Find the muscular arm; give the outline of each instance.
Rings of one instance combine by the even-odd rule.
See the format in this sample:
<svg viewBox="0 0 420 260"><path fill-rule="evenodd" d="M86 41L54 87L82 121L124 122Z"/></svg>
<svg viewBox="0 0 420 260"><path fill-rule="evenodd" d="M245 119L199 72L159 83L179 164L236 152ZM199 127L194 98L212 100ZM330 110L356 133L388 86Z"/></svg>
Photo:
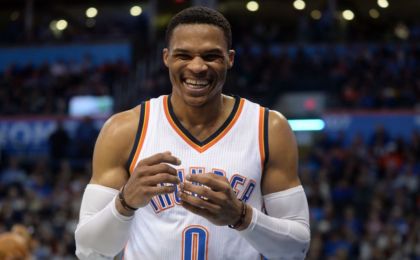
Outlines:
<svg viewBox="0 0 420 260"><path fill-rule="evenodd" d="M297 174L298 162L298 155L297 146L294 135L286 119L279 113L275 111L270 111L269 114L268 135L269 153L269 159L265 167L262 182L262 191L263 195L286 190L300 185L300 181Z"/></svg>
<svg viewBox="0 0 420 260"><path fill-rule="evenodd" d="M104 125L98 137L93 155L92 166L93 173L90 183L118 189L124 184L125 184L129 176L125 167L129 157L134 141L139 119L139 108L127 111L115 115L108 120Z"/></svg>
<svg viewBox="0 0 420 260"><path fill-rule="evenodd" d="M306 197L298 177L297 172L298 156L297 147L294 135L289 126L286 119L280 114L274 111L270 111L269 118L269 158L265 170L262 183L262 191L267 215L256 209L248 206L248 213L245 218L244 230L240 232L244 238L266 257L270 259L304 259L309 246L310 239L309 218L308 207Z"/></svg>
<svg viewBox="0 0 420 260"><path fill-rule="evenodd" d="M125 168L125 163L127 162L132 145L133 145L138 122L138 108L112 116L106 123L105 123L99 135L95 146L92 164L93 172L91 180L85 191L83 198L80 215L80 219L75 233L76 245L76 254L81 259L98 259L114 257L123 247L128 238L128 231L130 224L130 218L122 216L123 210L117 210L122 206L114 199L119 190L126 182L128 178L128 174ZM108 246L111 242L115 245Z"/></svg>

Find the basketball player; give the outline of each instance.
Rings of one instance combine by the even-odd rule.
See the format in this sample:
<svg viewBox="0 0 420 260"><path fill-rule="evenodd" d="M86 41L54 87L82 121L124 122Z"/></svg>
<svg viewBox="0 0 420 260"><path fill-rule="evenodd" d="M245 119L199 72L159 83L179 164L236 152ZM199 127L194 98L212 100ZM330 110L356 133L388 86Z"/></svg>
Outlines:
<svg viewBox="0 0 420 260"><path fill-rule="evenodd" d="M76 253L80 259L110 259L123 250L124 259L261 259L303 259L308 249L310 238L308 207L306 197L297 175L297 149L294 136L285 118L277 112L268 110L243 98L221 94L227 72L233 66L235 53L231 48L231 30L228 21L217 11L201 7L194 7L184 10L172 18L167 28L167 47L163 51L163 60L168 69L173 93L147 101L133 109L115 115L106 122L98 138L93 155L93 176L84 193L80 214L80 219L75 235L77 248Z"/></svg>

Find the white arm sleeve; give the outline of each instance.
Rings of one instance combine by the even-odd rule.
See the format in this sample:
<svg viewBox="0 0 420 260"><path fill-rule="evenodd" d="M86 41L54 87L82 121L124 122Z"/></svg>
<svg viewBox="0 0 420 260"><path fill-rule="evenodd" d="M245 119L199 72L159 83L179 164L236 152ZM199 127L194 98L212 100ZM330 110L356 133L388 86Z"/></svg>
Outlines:
<svg viewBox="0 0 420 260"><path fill-rule="evenodd" d="M85 190L82 201L80 212L80 217L78 225L75 232L76 250L76 254L78 258L83 260L88 259L111 259L123 249L128 239L131 222L133 216L129 217L121 215L117 210L115 206L115 200L118 194L118 190L99 185L92 184L88 184Z"/></svg>
<svg viewBox="0 0 420 260"><path fill-rule="evenodd" d="M265 257L269 259L304 259L308 250L310 241L309 213L307 200L303 188L300 184L299 186L283 191L269 194L263 197L268 216L253 207L252 220L249 226L244 230L239 232L249 243Z"/></svg>

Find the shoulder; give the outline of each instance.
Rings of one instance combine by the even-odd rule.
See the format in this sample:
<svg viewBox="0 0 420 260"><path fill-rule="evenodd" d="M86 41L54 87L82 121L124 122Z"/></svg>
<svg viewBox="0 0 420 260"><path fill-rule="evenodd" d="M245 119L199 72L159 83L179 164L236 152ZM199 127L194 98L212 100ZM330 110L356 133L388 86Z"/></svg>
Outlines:
<svg viewBox="0 0 420 260"><path fill-rule="evenodd" d="M283 133L289 135L293 135L293 134L287 119L283 114L275 110L272 110L260 105L259 103L256 103L248 99L235 96L236 97L241 99L258 109L259 109L260 113L261 116L264 110L264 115L262 119L264 119L267 128L269 135L271 132L276 134Z"/></svg>
<svg viewBox="0 0 420 260"><path fill-rule="evenodd" d="M93 172L91 182L92 183L98 184L117 189L126 181L127 175L126 165L136 136L140 114L140 105L132 109L115 114L106 121L101 130L96 142L93 154L92 167Z"/></svg>
<svg viewBox="0 0 420 260"><path fill-rule="evenodd" d="M101 176L103 172L113 168L119 168L124 169L130 155L130 153L134 144L140 118L140 105L132 109L118 113L109 118L104 124L97 139L93 155L94 177L97 175Z"/></svg>
<svg viewBox="0 0 420 260"><path fill-rule="evenodd" d="M115 114L108 119L106 121L102 127L101 131L101 135L114 139L117 138L125 137L133 135L136 133L140 115L140 105L136 107L116 114Z"/></svg>
<svg viewBox="0 0 420 260"><path fill-rule="evenodd" d="M289 124L287 119L284 115L277 111L273 110L269 110L268 115L268 127L269 131L272 131L277 133L292 134L292 131Z"/></svg>
<svg viewBox="0 0 420 260"><path fill-rule="evenodd" d="M296 142L294 134L289 124L287 119L284 115L277 111L273 110L269 110L268 115L268 132L269 144L270 150L277 150L275 151L286 149L294 149L296 146Z"/></svg>
<svg viewBox="0 0 420 260"><path fill-rule="evenodd" d="M268 114L268 124L267 128L268 136L269 158L269 162L279 161L279 158L282 158L290 156L297 157L297 143L293 132L290 126L286 117L279 112L274 110L270 110ZM287 154L288 156L284 156Z"/></svg>

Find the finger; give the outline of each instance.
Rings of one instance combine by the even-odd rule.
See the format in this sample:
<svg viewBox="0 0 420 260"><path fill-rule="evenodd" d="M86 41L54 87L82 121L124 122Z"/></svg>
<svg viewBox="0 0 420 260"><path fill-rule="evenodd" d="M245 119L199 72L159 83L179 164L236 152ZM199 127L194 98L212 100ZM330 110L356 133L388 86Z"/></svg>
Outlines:
<svg viewBox="0 0 420 260"><path fill-rule="evenodd" d="M159 163L161 164L158 164L150 166L144 166L140 168L136 168L135 174L137 174L143 176L152 176L161 173L167 173L171 175L177 176L177 170L171 166L167 164L163 163Z"/></svg>
<svg viewBox="0 0 420 260"><path fill-rule="evenodd" d="M191 183L187 182L185 182L181 184L181 190L187 192L191 193L196 194L201 197L204 197L206 201L207 200L215 204L222 205L226 198L225 194L220 192L216 192L205 186L195 185Z"/></svg>
<svg viewBox="0 0 420 260"><path fill-rule="evenodd" d="M180 196L182 203L182 204L186 203L191 206L195 208L201 209L205 209L207 211L212 213L216 213L220 211L221 209L222 208L218 205L202 199L193 195L190 195L184 192L180 192Z"/></svg>
<svg viewBox="0 0 420 260"><path fill-rule="evenodd" d="M180 165L181 163L180 159L179 159L171 154L170 152L165 152L161 153L158 153L144 159L139 162L137 167L140 166L148 165L148 166L157 164L162 163L168 163L174 165Z"/></svg>
<svg viewBox="0 0 420 260"><path fill-rule="evenodd" d="M203 217L206 218L211 218L212 216L208 209L204 208L200 208L190 204L188 202L184 201L182 201L181 206L185 208L187 210L193 213Z"/></svg>
<svg viewBox="0 0 420 260"><path fill-rule="evenodd" d="M212 190L217 191L225 191L228 189L230 189L230 185L226 177L217 175L212 173L205 173L203 174L188 174L186 177L187 180L191 182L196 182L202 184L211 188Z"/></svg>
<svg viewBox="0 0 420 260"><path fill-rule="evenodd" d="M158 185L162 183L168 183L176 185L180 183L180 181L178 177L165 173L161 173L151 176L147 176L142 179L142 184L148 186L154 186Z"/></svg>
<svg viewBox="0 0 420 260"><path fill-rule="evenodd" d="M152 197L157 195L168 194L172 193L175 191L176 187L174 185L170 185L168 186L156 186L145 188L146 189L145 194L148 196Z"/></svg>

